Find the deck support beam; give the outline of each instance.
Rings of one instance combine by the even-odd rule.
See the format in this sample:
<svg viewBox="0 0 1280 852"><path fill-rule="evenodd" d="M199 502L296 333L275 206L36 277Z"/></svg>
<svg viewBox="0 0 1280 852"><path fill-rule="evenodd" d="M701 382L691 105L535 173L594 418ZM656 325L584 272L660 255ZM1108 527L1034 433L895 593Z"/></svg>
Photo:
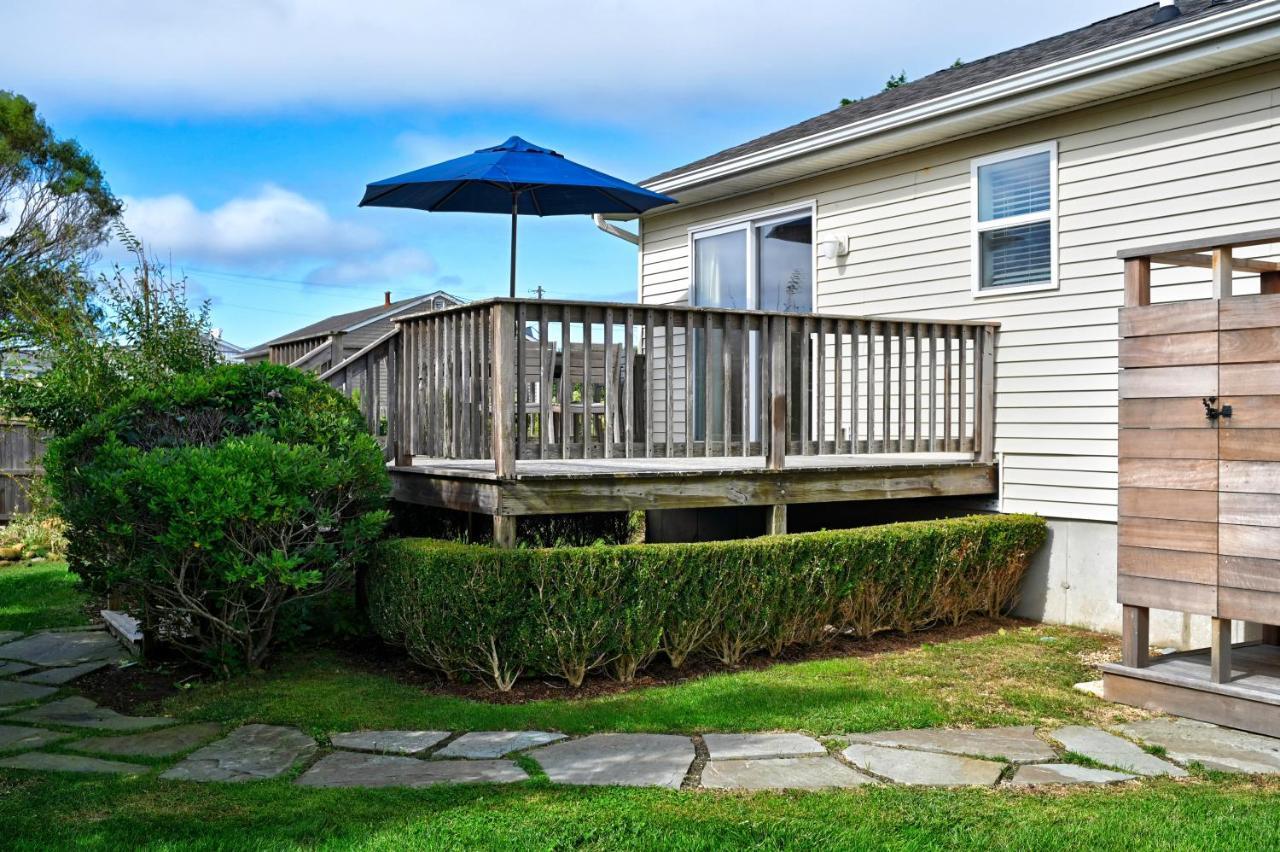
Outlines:
<svg viewBox="0 0 1280 852"><path fill-rule="evenodd" d="M1211 621L1211 654L1210 675L1213 683L1228 683L1231 678L1231 658L1232 646L1231 642L1232 620L1214 617Z"/></svg>
<svg viewBox="0 0 1280 852"><path fill-rule="evenodd" d="M1261 643L1267 645L1280 645L1280 625L1274 625L1262 624Z"/></svg>
<svg viewBox="0 0 1280 852"><path fill-rule="evenodd" d="M1122 613L1122 664L1132 668L1145 668L1149 663L1149 608L1140 606L1124 605Z"/></svg>

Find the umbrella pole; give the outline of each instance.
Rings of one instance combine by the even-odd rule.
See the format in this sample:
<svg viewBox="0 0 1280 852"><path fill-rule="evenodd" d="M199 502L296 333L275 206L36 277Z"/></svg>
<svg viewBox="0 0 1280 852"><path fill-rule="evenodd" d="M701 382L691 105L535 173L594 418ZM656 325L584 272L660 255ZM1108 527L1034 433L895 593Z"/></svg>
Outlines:
<svg viewBox="0 0 1280 852"><path fill-rule="evenodd" d="M518 208L519 192L512 192L511 242L510 251L510 297L514 299L516 296L516 265Z"/></svg>

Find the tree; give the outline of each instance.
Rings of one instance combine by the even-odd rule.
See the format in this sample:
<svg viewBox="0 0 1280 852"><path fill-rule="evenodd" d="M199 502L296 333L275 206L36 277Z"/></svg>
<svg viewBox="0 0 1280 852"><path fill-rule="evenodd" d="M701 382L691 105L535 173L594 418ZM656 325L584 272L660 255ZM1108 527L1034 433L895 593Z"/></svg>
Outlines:
<svg viewBox="0 0 1280 852"><path fill-rule="evenodd" d="M94 249L106 239L110 225L123 209L121 203L111 192L97 163L73 140L56 138L51 128L38 115L34 104L23 96L0 90L0 344L24 339L31 317L55 313L82 303L90 286L82 272Z"/></svg>
<svg viewBox="0 0 1280 852"><path fill-rule="evenodd" d="M0 379L0 409L9 414L28 417L56 435L67 435L133 389L154 386L177 374L199 372L218 363L217 351L209 332L208 305L193 311L187 305L185 280L168 279L162 266L147 256L144 245L122 225L117 225L117 238L135 257L132 271L116 265L110 274L100 274L84 301L57 311L24 311L24 338L32 347L43 368L37 376Z"/></svg>
<svg viewBox="0 0 1280 852"><path fill-rule="evenodd" d="M901 87L908 83L904 70L895 75L891 75L886 82L883 91L887 91Z"/></svg>

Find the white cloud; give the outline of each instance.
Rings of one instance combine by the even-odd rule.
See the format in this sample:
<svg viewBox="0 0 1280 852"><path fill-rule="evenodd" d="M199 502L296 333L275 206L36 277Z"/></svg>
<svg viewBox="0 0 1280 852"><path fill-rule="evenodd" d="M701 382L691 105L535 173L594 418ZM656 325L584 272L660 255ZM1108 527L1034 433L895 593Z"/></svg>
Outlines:
<svg viewBox="0 0 1280 852"><path fill-rule="evenodd" d="M159 256L189 262L236 263L258 261L337 258L383 248L383 238L370 228L333 219L322 204L275 185L266 185L254 196L234 198L210 210L201 210L187 197L176 194L147 198L125 198L125 223Z"/></svg>
<svg viewBox="0 0 1280 852"><path fill-rule="evenodd" d="M1068 3L917 0L886 2L822 0L799 4L736 0L548 0L535 4L482 0L466 3L437 0L233 0L202 4L154 0L45 0L6 4L3 16L6 33L56 33L57 50L44 37L9 38L0 54L0 80L42 103L79 106L103 112L176 116L315 108L355 110L395 106L535 108L603 120L689 115L689 108L746 108L763 103L805 109L873 91L889 74L903 68L913 77L935 70L959 55L969 59L1069 29L1136 6L1138 0L1074 0Z"/></svg>
<svg viewBox="0 0 1280 852"><path fill-rule="evenodd" d="M434 259L424 251L412 248L400 248L366 259L354 259L332 263L318 268L307 275L307 282L318 284L375 284L396 282L412 285L435 276L437 269Z"/></svg>

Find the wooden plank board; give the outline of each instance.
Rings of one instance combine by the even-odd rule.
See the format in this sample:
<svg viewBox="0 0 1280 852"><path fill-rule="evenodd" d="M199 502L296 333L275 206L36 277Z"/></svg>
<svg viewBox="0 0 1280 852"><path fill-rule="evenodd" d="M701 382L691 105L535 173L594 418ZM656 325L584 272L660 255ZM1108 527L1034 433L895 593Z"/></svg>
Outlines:
<svg viewBox="0 0 1280 852"><path fill-rule="evenodd" d="M1219 384L1219 367L1211 365L1122 369L1119 378L1119 391L1121 399L1129 399L1149 397L1180 397L1191 396L1198 397L1217 396Z"/></svg>
<svg viewBox="0 0 1280 852"><path fill-rule="evenodd" d="M1280 527L1266 527L1222 523L1218 524L1219 553L1222 555L1267 558L1273 557L1280 552Z"/></svg>
<svg viewBox="0 0 1280 852"><path fill-rule="evenodd" d="M1224 432L1244 429L1253 429L1274 428L1280 425L1280 396L1250 396L1234 395L1227 401L1233 406L1233 416L1221 421L1220 427Z"/></svg>
<svg viewBox="0 0 1280 852"><path fill-rule="evenodd" d="M1280 559L1233 556L1219 556L1218 581L1221 585L1241 589L1252 589L1280 593ZM1280 611L1275 614L1280 619ZM1280 621L1270 621L1274 624Z"/></svg>
<svg viewBox="0 0 1280 852"><path fill-rule="evenodd" d="M1119 465L1119 486L1217 491L1220 464L1210 460L1165 460L1120 458Z"/></svg>
<svg viewBox="0 0 1280 852"><path fill-rule="evenodd" d="M1213 554L1140 547L1121 546L1117 549L1119 574L1209 585L1216 585L1219 576L1218 557Z"/></svg>
<svg viewBox="0 0 1280 852"><path fill-rule="evenodd" d="M1272 294L1262 294L1249 296L1237 296L1223 301L1219 310L1219 327L1225 331L1242 329L1272 327L1280 326L1280 295Z"/></svg>
<svg viewBox="0 0 1280 852"><path fill-rule="evenodd" d="M1274 526L1280 523L1280 494L1223 492L1218 495L1218 519L1222 523L1251 526Z"/></svg>
<svg viewBox="0 0 1280 852"><path fill-rule="evenodd" d="M1219 617L1265 624L1274 624L1280 621L1280 592L1243 589L1223 586L1218 589L1218 599Z"/></svg>
<svg viewBox="0 0 1280 852"><path fill-rule="evenodd" d="M1226 492L1280 493L1280 462L1260 461L1245 461L1225 460L1218 462L1220 489Z"/></svg>
<svg viewBox="0 0 1280 852"><path fill-rule="evenodd" d="M1200 397L1124 399L1119 402L1119 424L1121 428L1155 428L1168 429L1191 428L1212 428L1206 417ZM1276 408L1280 414L1280 404Z"/></svg>
<svg viewBox="0 0 1280 852"><path fill-rule="evenodd" d="M1255 328L1220 332L1218 347L1218 359L1223 363L1274 362L1280 358L1280 328L1276 327Z"/></svg>
<svg viewBox="0 0 1280 852"><path fill-rule="evenodd" d="M1213 585L1126 575L1120 575L1117 579L1117 599L1122 604L1206 615L1215 615L1217 610L1217 587Z"/></svg>
<svg viewBox="0 0 1280 852"><path fill-rule="evenodd" d="M1207 678L1185 679L1175 683L1155 681L1156 666L1139 669L1104 666L1104 697L1109 701L1204 721L1280 738L1280 715L1274 702L1261 701L1250 695L1236 694L1232 684L1210 684Z"/></svg>
<svg viewBox="0 0 1280 852"><path fill-rule="evenodd" d="M1169 366L1217 364L1218 360L1218 334L1215 330L1191 333L1125 338L1119 342L1119 363L1122 368L1135 368Z"/></svg>
<svg viewBox="0 0 1280 852"><path fill-rule="evenodd" d="M1219 509L1219 494L1214 491L1200 491L1148 488L1121 487L1118 493L1118 511L1121 516L1204 522L1217 522Z"/></svg>
<svg viewBox="0 0 1280 852"><path fill-rule="evenodd" d="M1126 306L1119 310L1119 331L1121 338L1129 338L1149 336L1214 331L1218 329L1218 305L1212 300L1175 302L1144 306Z"/></svg>
<svg viewBox="0 0 1280 852"><path fill-rule="evenodd" d="M1280 395L1280 367L1275 362L1265 363L1224 364L1219 367L1219 381L1220 395L1227 397L1242 395Z"/></svg>
<svg viewBox="0 0 1280 852"><path fill-rule="evenodd" d="M1183 459L1216 459L1218 455L1218 431L1211 428L1189 429L1121 429L1119 433L1119 452L1122 458Z"/></svg>
<svg viewBox="0 0 1280 852"><path fill-rule="evenodd" d="M1118 543L1122 546L1141 547L1205 553L1217 553L1219 548L1219 525L1211 522L1203 522L1120 516L1118 523Z"/></svg>

